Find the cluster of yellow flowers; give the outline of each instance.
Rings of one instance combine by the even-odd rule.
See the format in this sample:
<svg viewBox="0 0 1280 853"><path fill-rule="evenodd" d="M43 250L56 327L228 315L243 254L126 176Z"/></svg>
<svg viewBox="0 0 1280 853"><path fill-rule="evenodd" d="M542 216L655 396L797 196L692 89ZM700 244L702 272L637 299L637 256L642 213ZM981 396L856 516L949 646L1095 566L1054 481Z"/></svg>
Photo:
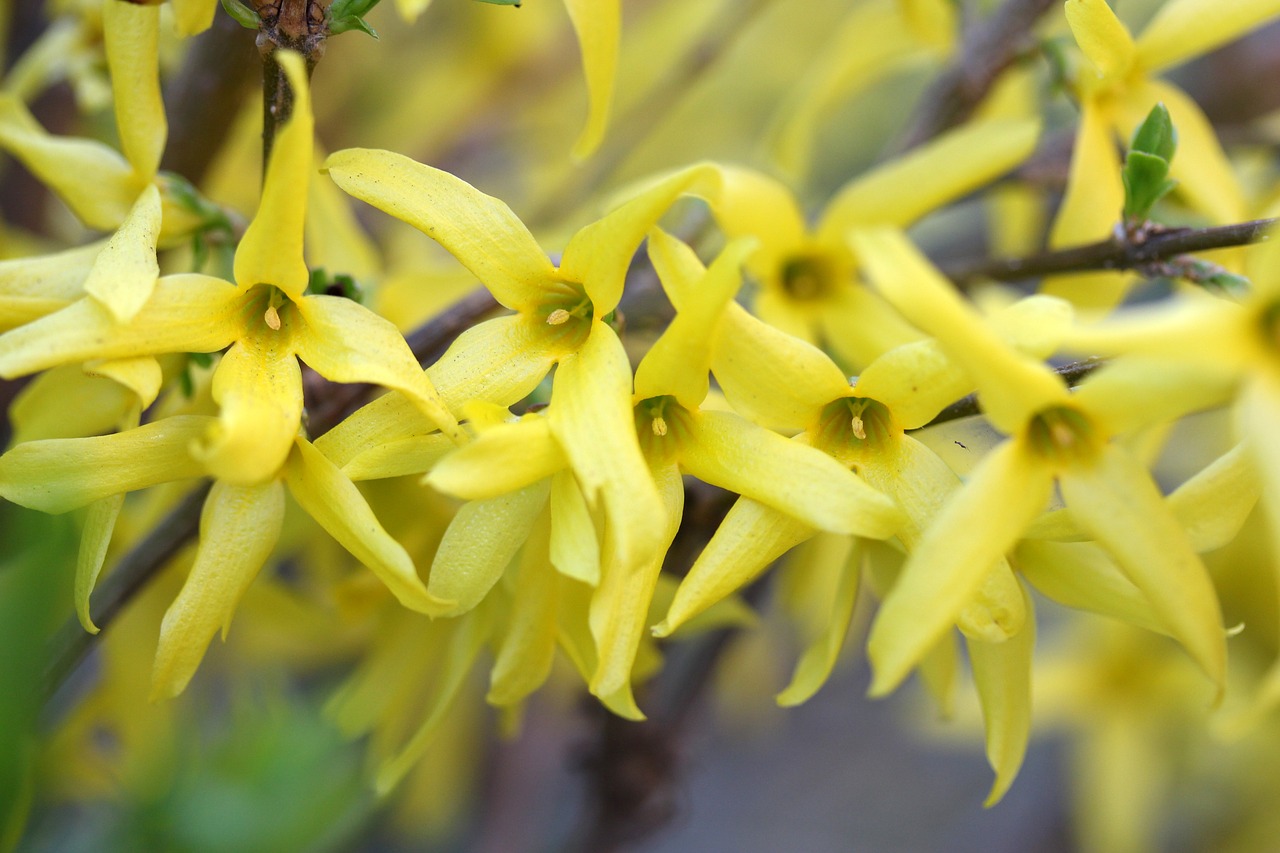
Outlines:
<svg viewBox="0 0 1280 853"><path fill-rule="evenodd" d="M957 670L956 638L963 639L982 711L996 803L1018 774L1032 729L1034 595L1172 637L1204 676L1186 683L1206 712L1221 703L1241 731L1280 700L1280 667L1267 671L1263 639L1229 669L1227 649L1242 598L1274 596L1273 558L1280 546L1280 240L1216 256L1250 283L1241 296L1178 283L1164 299L1117 309L1139 276L1095 271L1049 277L1033 296L990 287L963 294L918 249L906 229L959 200L990 190L998 240L1015 247L1035 190L1002 179L1035 153L1043 123L1031 67L1014 64L973 119L875 167L837 189L812 225L787 184L759 170L701 159L617 189L605 213L547 251L506 204L450 173L389 151L352 147L319 157L304 57L275 51L293 92L292 114L276 130L255 215L240 234L227 275L186 248L242 231L233 215L160 166L168 134L160 82L165 6L108 0L82 4L45 37L67 46L100 24L120 145L47 134L23 103L44 84L76 71L45 41L17 63L0 96L0 146L58 195L85 227L111 235L88 245L0 261L0 378L35 377L10 409L15 441L0 459L0 497L50 514L86 509L75 576L75 611L91 633L90 594L121 540L138 541L199 477L212 480L181 586L161 618L149 693L154 700L181 695L265 565L300 559L331 606L326 622L302 635L346 647L353 611L376 614L357 669L330 707L348 732L378 731L379 788L393 788L435 742L475 668L490 654L487 702L515 714L551 677L558 648L610 711L643 720L641 684L658 670L663 638L752 621L739 593L788 553L791 595L814 599L793 617L806 645L780 703L803 703L831 676L868 589L878 603L864 646L879 697L917 671L945 706ZM1280 16L1277 0L1169 0L1135 40L1104 0L1066 0L1064 18L1077 46L1064 73L1080 109L1069 179L1047 242L1065 248L1123 233L1126 193L1117 147L1163 102L1179 135L1170 210L1188 224L1225 224L1275 212L1265 197L1249 199L1200 107L1157 74ZM424 370L400 329L322 271L359 273L368 241L336 189L415 228L446 250L508 311L468 327ZM851 2L850 23L778 121L780 161L803 169L826 107L879 77L955 55L957 25L947 2ZM619 51L619 0L566 0L587 75L591 112L575 150L586 158L604 139ZM690 567L672 560L690 477L735 496ZM1259 500L1273 534L1252 559L1248 582L1210 572L1202 555L1234 545ZM1174 425L1204 411L1225 411L1174 482L1152 475ZM334 383L369 383L387 392L318 436L308 418L326 388L312 374ZM974 392L992 435L943 450L920 430ZM674 311L652 334L617 311L624 296L643 289L647 265ZM289 514L298 506L395 597L371 589ZM184 35L207 27L214 3L173 0L173 21ZM1106 360L1072 388L1052 366L1091 356ZM179 481L135 504L125 494ZM700 227L679 219L689 209L708 212ZM405 0L411 19L427 4Z"/></svg>

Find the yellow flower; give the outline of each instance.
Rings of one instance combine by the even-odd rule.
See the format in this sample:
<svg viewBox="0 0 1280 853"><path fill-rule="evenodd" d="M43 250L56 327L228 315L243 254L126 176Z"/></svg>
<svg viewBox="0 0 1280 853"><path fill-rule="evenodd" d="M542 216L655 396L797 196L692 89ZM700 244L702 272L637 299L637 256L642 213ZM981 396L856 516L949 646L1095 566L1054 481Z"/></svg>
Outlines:
<svg viewBox="0 0 1280 853"><path fill-rule="evenodd" d="M398 389L441 428L460 438L456 424L393 325L349 299L305 293L309 277L302 255L303 228L313 140L312 117L300 61L295 55L282 57L298 91L294 115L279 135L267 174L260 208L235 254L236 285L202 275L177 275L158 280L154 293L131 322L123 323L94 298L85 298L43 318L0 336L0 376L12 377L62 364L97 359L120 359L174 352L214 352L230 345L213 376L213 397L221 408L219 421L192 450L213 476L242 485L259 484L275 477L289 452L301 424L303 399L299 358L325 377L338 382L371 382Z"/></svg>
<svg viewBox="0 0 1280 853"><path fill-rule="evenodd" d="M893 347L921 336L874 293L857 283L855 275L859 262L849 248L847 236L853 228L880 225L906 227L929 212L977 188L1016 165L1032 152L1039 127L1037 121L1001 119L971 123L849 182L833 195L815 226L810 229L794 196L784 185L762 174L739 168L704 164L685 170L698 176L687 191L706 199L720 227L730 239L752 235L760 244L747 266L760 285L751 307L762 319L785 332L833 351L846 364L858 369Z"/></svg>
<svg viewBox="0 0 1280 853"><path fill-rule="evenodd" d="M1185 375L1154 382L1161 375L1148 364L1119 364L1098 373L1073 394L1046 367L1012 350L991 331L900 233L868 230L853 239L873 284L914 323L934 334L948 354L972 376L990 423L1009 437L986 456L924 534L878 614L867 648L875 669L872 693L891 691L948 624L991 569L1045 507L1056 483L1075 523L1107 550L1131 581L1145 594L1161 621L1219 688L1225 683L1225 636L1214 587L1184 528L1169 509L1145 467L1113 439L1140 426L1166 421L1204 406L1223 392L1220 383Z"/></svg>

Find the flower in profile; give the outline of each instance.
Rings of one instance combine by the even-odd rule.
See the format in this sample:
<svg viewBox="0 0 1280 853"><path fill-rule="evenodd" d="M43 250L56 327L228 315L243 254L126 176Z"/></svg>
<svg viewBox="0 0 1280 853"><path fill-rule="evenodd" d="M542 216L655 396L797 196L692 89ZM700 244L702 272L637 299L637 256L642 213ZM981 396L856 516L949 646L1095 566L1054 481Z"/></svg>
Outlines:
<svg viewBox="0 0 1280 853"><path fill-rule="evenodd" d="M1133 584L1148 598L1155 613L1220 690L1225 683L1226 639L1214 587L1183 526L1172 513L1146 468L1115 439L1141 426L1163 422L1210 404L1225 392L1219 377L1188 372L1175 376L1146 362L1120 362L1095 374L1072 394L1048 368L1004 344L898 231L872 230L855 234L854 244L874 285L913 322L935 335L947 354L970 373L989 422L1009 437L987 454L925 532L877 616L867 647L874 669L873 694L883 694L897 685L979 586L994 563L1010 551L1023 532L1046 507L1055 484L1077 526L1105 549Z"/></svg>

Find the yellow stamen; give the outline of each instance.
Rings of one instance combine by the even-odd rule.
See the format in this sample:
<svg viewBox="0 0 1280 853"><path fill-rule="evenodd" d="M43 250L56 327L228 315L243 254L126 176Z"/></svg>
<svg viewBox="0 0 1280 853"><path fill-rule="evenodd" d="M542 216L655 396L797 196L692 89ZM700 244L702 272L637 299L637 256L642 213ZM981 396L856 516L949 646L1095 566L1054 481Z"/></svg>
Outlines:
<svg viewBox="0 0 1280 853"><path fill-rule="evenodd" d="M856 414L852 416L851 423L853 434L859 439L864 441L867 437L864 422L860 415Z"/></svg>
<svg viewBox="0 0 1280 853"><path fill-rule="evenodd" d="M668 426L664 418L660 416L655 416L652 420L651 426L655 436L662 437L668 434Z"/></svg>
<svg viewBox="0 0 1280 853"><path fill-rule="evenodd" d="M282 325L278 311L275 305L269 305L265 312L264 319L268 327L275 331L280 330Z"/></svg>
<svg viewBox="0 0 1280 853"><path fill-rule="evenodd" d="M560 325L566 323L572 316L569 311L558 307L547 316L546 321L547 325Z"/></svg>

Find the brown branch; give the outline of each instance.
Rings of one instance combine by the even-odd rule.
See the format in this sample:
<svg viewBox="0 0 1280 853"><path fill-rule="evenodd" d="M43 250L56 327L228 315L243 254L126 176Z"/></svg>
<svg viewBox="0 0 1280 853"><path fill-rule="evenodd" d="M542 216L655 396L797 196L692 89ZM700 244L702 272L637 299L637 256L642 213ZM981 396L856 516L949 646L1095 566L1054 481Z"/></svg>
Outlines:
<svg viewBox="0 0 1280 853"><path fill-rule="evenodd" d="M1095 243L1018 258L981 259L941 265L941 271L956 284L962 286L981 279L1012 281L1059 273L1110 270L1144 270L1186 254L1259 242L1266 239L1268 229L1276 223L1277 219L1262 219L1236 224L1197 229L1183 228L1147 230L1136 239L1118 235Z"/></svg>
<svg viewBox="0 0 1280 853"><path fill-rule="evenodd" d="M1008 0L988 19L966 30L960 51L954 62L925 91L900 145L901 152L913 148L962 123L972 114L1005 69L1009 67L1028 46L1030 32L1040 18L1057 4L1060 0Z"/></svg>
<svg viewBox="0 0 1280 853"><path fill-rule="evenodd" d="M257 11L261 19L257 42L263 64L263 170L265 174L276 134L292 115L294 98L288 79L275 57L277 49L294 50L303 56L308 79L323 55L328 34L326 15L327 2L323 4L315 0L257 0Z"/></svg>

